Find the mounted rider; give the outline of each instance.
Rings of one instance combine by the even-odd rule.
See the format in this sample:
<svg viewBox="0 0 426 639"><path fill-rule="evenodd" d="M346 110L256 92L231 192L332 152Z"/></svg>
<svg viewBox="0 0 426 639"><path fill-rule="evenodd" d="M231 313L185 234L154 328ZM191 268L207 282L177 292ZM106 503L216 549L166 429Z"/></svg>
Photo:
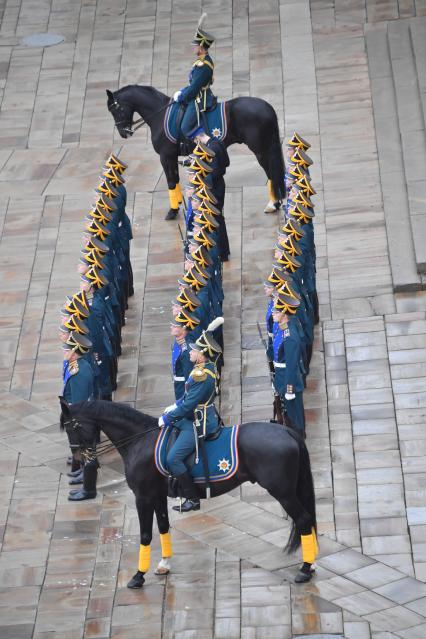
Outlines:
<svg viewBox="0 0 426 639"><path fill-rule="evenodd" d="M213 83L214 63L208 52L209 48L214 41L214 37L206 32L201 28L207 14L203 13L199 21L195 36L192 42L197 58L193 64L192 68L189 75L189 85L175 93L173 97L174 101L187 105L181 126L182 136L193 139L203 126L201 113L210 109L214 104L216 99L210 88Z"/></svg>
<svg viewBox="0 0 426 639"><path fill-rule="evenodd" d="M211 332L217 327L218 317L201 335L195 342L190 344L190 360L194 366L185 385L185 395L172 406L166 408L164 413L159 419L159 427L175 426L180 432L176 441L167 456L167 465L171 474L177 479L180 493L186 500L182 506L174 509L184 512L200 509L200 502L191 476L184 462L189 455L196 450L199 438L215 432L219 426L219 418L214 403L217 392L217 378L216 361L222 350L213 337Z"/></svg>

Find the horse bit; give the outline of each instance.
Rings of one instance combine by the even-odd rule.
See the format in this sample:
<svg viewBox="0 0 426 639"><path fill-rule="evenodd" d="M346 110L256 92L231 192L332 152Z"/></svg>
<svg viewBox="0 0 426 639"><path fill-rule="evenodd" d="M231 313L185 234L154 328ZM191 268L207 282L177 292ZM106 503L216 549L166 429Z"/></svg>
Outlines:
<svg viewBox="0 0 426 639"><path fill-rule="evenodd" d="M147 123L142 117L137 120L132 122L129 126L124 119L120 120L114 120L117 127L124 124L125 125L123 128L127 135L132 136L136 130L142 126ZM122 116L124 116L124 110L121 104L114 98L114 102L110 106L110 110L113 110L117 112L119 111Z"/></svg>
<svg viewBox="0 0 426 639"><path fill-rule="evenodd" d="M117 127L124 124L123 130L128 134L126 135L132 136L134 132L145 124L149 124L147 120L142 117L132 122L129 126L124 119L118 120L114 118L115 124ZM110 111L120 112L121 117L125 116L124 115L124 110L121 104L120 104L115 97L113 103L109 107ZM172 101L170 101L153 114L152 115L154 116L158 114L170 105Z"/></svg>

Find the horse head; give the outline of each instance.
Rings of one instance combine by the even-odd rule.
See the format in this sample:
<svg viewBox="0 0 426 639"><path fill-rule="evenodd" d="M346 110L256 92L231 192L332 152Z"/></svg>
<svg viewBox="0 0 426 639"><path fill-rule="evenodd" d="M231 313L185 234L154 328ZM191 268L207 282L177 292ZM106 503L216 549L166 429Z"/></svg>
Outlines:
<svg viewBox="0 0 426 639"><path fill-rule="evenodd" d="M132 136L134 132L132 128L133 124L133 109L127 104L121 100L119 101L115 94L109 90L106 90L107 96L107 106L109 111L113 117L116 126L119 133L122 138L127 138Z"/></svg>
<svg viewBox="0 0 426 639"><path fill-rule="evenodd" d="M78 403L74 405L68 404L62 396L59 397L61 408L60 425L60 429L66 431L71 449L85 451L92 450L95 446L96 439L99 431L95 421L83 415L81 409L87 402Z"/></svg>

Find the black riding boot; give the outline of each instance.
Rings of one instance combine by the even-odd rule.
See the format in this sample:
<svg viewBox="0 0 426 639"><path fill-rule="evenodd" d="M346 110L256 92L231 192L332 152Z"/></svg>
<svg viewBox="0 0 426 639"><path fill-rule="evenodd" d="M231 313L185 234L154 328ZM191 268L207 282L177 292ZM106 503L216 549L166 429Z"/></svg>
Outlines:
<svg viewBox="0 0 426 639"><path fill-rule="evenodd" d="M200 500L195 496L196 490L192 479L189 473L185 472L176 478L178 482L180 496L186 498L184 503L180 506L174 506L173 510L180 512L188 512L192 510L200 510Z"/></svg>
<svg viewBox="0 0 426 639"><path fill-rule="evenodd" d="M94 499L97 495L96 491L97 471L99 465L97 459L84 465L83 472L83 485L82 489L76 491L72 491L69 493L68 500L73 501L80 501L90 499Z"/></svg>

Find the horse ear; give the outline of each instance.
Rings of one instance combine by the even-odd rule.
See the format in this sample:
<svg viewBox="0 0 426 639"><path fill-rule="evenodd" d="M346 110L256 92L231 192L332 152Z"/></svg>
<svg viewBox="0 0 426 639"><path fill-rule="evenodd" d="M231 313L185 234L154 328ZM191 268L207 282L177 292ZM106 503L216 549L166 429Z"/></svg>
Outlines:
<svg viewBox="0 0 426 639"><path fill-rule="evenodd" d="M108 89L106 90L107 96L109 101L113 101L114 99L113 93L109 90Z"/></svg>
<svg viewBox="0 0 426 639"><path fill-rule="evenodd" d="M63 396L59 396L59 399L61 407L62 413L65 415L69 415L70 413L69 406Z"/></svg>

